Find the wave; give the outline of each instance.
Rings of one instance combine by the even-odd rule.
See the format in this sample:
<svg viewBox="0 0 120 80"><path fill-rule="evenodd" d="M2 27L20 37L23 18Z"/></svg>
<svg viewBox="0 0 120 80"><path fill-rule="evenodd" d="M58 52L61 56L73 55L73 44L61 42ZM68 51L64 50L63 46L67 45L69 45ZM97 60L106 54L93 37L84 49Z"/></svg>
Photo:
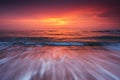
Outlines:
<svg viewBox="0 0 120 80"><path fill-rule="evenodd" d="M62 32L58 33L59 34L54 33L50 34L56 31L49 31L51 33L49 33L45 34L48 35L49 34L51 35L47 36L40 34L38 34L42 37L18 37L20 36L14 37L0 37L0 80L120 80L120 51L120 39L119 35L116 35L120 32L118 32L117 31L115 35L108 35L108 33L114 33L112 32L107 31L103 32L99 32L102 34L96 34L96 32L91 34L88 32L81 33L81 37L79 34L75 33L75 36L73 35L69 37L63 36L65 35L64 33L61 37ZM35 32L36 36L38 33ZM101 33L105 33L104 35Z"/></svg>
<svg viewBox="0 0 120 80"><path fill-rule="evenodd" d="M119 50L120 52L120 43L111 43L113 44L104 45L104 49L105 48L109 50Z"/></svg>
<svg viewBox="0 0 120 80"><path fill-rule="evenodd" d="M59 38L55 36L51 37L52 36L46 36L42 37L0 37L0 41L16 41L14 40L19 41L23 40L22 41L24 40L25 42L25 40L32 41L54 41L59 40L59 41L63 39L68 39L66 40L70 39L69 40L73 39L71 40L76 39L80 40L85 39L93 39L106 40L112 40L110 39L115 40L120 40L120 36L91 36L93 37L89 36L91 37L83 36L82 37L80 36L68 37L66 37L62 38L64 37Z"/></svg>
<svg viewBox="0 0 120 80"><path fill-rule="evenodd" d="M74 40L70 38L65 40L64 41L59 39L59 40L55 38L47 37L0 37L0 46L5 46L13 44L12 45L18 44L31 45L44 45L59 46L101 46L114 44L119 43L120 39L120 37L116 36L99 36L97 37L87 37L81 38L80 37L78 41L74 41ZM79 38L74 38L74 39L78 39ZM88 40L90 41L87 41Z"/></svg>
<svg viewBox="0 0 120 80"><path fill-rule="evenodd" d="M0 50L6 49L7 48L13 45L13 42L0 42Z"/></svg>
<svg viewBox="0 0 120 80"><path fill-rule="evenodd" d="M26 43L25 41L18 41L16 42L14 41L14 42L0 42L0 50L14 45L24 45L24 46L30 46L30 45L34 45L35 46L35 45L40 45L40 46L104 46L104 47L107 47L110 48L110 47L112 48L112 47L119 47L120 46L120 43L106 43L106 42L29 42L28 40ZM111 46L113 46L111 47Z"/></svg>

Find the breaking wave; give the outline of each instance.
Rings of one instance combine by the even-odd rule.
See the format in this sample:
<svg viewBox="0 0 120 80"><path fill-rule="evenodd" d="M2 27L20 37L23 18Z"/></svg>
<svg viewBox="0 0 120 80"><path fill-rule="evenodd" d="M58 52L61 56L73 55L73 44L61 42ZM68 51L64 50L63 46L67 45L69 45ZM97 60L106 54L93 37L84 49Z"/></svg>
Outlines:
<svg viewBox="0 0 120 80"><path fill-rule="evenodd" d="M100 31L97 32L100 36L96 36L96 32L91 32L91 34L94 34L94 36L84 36L82 37L73 35L69 37L58 35L58 33L54 34L58 36L51 37L53 31L50 31L50 36L38 37L0 37L0 80L120 80L120 37L115 35L119 33L120 32L116 32L113 36L113 32L107 31L102 32ZM104 35L101 33L105 33Z"/></svg>

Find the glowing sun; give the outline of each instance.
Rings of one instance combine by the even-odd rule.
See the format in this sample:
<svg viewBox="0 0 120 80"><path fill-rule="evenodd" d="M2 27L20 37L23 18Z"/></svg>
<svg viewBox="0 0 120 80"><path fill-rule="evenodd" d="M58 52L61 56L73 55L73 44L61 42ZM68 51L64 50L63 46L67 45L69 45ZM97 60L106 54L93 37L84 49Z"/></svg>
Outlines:
<svg viewBox="0 0 120 80"><path fill-rule="evenodd" d="M67 21L63 19L59 18L47 18L49 19L44 19L43 22L49 25L63 25L67 24Z"/></svg>

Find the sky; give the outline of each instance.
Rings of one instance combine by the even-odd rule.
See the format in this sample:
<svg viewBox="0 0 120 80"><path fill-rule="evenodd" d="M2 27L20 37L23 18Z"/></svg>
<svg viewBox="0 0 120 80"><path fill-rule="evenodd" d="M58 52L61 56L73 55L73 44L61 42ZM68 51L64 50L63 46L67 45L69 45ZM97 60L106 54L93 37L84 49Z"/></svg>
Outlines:
<svg viewBox="0 0 120 80"><path fill-rule="evenodd" d="M88 30L93 30L116 29L120 29L120 0L0 0L0 30L37 30L47 28L45 29L62 28L74 28Z"/></svg>

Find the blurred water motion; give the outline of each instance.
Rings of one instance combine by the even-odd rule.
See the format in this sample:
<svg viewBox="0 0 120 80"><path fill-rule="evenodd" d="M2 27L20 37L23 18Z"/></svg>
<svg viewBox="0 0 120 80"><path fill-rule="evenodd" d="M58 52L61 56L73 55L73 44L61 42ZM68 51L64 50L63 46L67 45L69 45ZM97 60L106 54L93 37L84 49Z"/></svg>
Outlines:
<svg viewBox="0 0 120 80"><path fill-rule="evenodd" d="M0 80L120 80L120 31L88 31L70 30L66 30L61 29L57 30L49 30L31 31L27 31L7 32L0 32Z"/></svg>

